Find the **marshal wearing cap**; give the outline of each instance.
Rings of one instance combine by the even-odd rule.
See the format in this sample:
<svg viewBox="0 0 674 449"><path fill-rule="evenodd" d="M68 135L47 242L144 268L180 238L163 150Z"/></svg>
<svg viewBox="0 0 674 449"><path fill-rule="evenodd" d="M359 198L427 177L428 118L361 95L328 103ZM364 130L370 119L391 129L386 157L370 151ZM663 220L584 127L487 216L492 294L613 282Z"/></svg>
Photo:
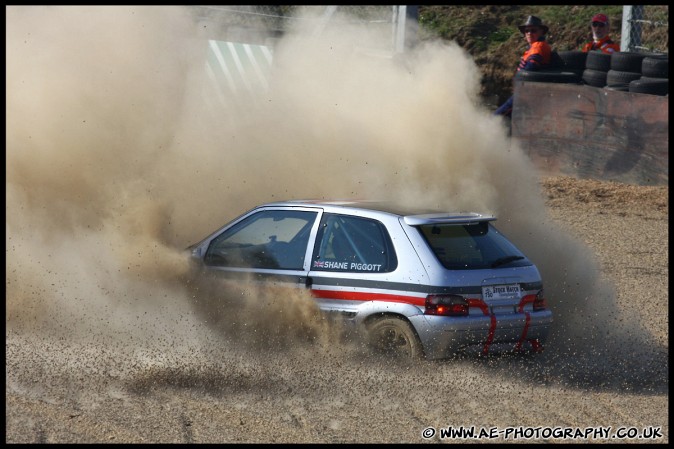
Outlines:
<svg viewBox="0 0 674 449"><path fill-rule="evenodd" d="M609 21L608 17L604 14L599 13L592 17L591 23L592 22L597 22L602 23L606 25L608 25Z"/></svg>

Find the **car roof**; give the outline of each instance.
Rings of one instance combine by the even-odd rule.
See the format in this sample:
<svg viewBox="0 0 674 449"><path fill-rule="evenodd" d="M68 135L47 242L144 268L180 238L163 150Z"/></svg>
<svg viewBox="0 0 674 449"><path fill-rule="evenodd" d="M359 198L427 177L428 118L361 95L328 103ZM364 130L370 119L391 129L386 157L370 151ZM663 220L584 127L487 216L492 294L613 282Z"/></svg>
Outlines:
<svg viewBox="0 0 674 449"><path fill-rule="evenodd" d="M377 211L402 217L408 225L438 224L442 223L463 224L497 220L494 215L485 215L473 212L453 212L437 210L426 208L405 208L390 202L361 200L342 200L310 199L308 200L289 200L264 204L258 207L282 207L303 207L309 207L316 206L323 207L335 212L341 209L345 212L353 212L359 210Z"/></svg>

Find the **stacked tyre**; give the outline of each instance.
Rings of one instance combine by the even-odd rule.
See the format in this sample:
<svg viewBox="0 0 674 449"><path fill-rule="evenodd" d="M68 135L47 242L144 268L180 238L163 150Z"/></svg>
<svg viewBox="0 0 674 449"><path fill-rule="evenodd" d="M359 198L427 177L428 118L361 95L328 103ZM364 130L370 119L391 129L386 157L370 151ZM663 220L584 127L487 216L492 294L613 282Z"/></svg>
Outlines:
<svg viewBox="0 0 674 449"><path fill-rule="evenodd" d="M611 68L611 54L608 54L597 51L592 51L587 53L585 65L585 69L582 74L582 79L585 84L595 87L605 87L607 84L607 79L608 73Z"/></svg>
<svg viewBox="0 0 674 449"><path fill-rule="evenodd" d="M588 53L576 50L570 51L562 51L558 52L559 57L563 64L563 70L569 72L575 73L579 78L582 77L584 71L586 67L586 60Z"/></svg>
<svg viewBox="0 0 674 449"><path fill-rule="evenodd" d="M573 72L558 70L554 70L541 70L535 71L521 70L515 73L515 80L534 82L559 83L580 84L581 80L580 76Z"/></svg>
<svg viewBox="0 0 674 449"><path fill-rule="evenodd" d="M610 68L607 73L606 84L607 89L623 91L629 91L629 86L632 81L640 79L642 75L642 61L647 55L646 53L632 52L615 52L610 55Z"/></svg>
<svg viewBox="0 0 674 449"><path fill-rule="evenodd" d="M655 95L659 95L663 96L668 95L668 54L649 54L643 58L641 66L641 74L640 78L633 80L629 83L629 92L641 93Z"/></svg>

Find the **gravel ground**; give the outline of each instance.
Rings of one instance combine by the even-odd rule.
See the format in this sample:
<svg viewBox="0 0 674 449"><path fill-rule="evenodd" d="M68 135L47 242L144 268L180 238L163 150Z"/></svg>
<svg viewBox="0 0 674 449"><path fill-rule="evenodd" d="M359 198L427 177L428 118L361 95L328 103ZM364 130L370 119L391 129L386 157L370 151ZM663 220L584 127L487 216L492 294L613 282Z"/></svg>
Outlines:
<svg viewBox="0 0 674 449"><path fill-rule="evenodd" d="M451 442L440 430L476 427L498 435L473 442L528 442L524 435L551 442L577 442L541 431L554 428L582 432L612 427L610 436L592 432L580 441L641 441L609 438L620 428L658 431L656 443L668 443L668 187L640 187L565 178L539 178L531 162L506 135L499 119L477 105L479 70L461 47L435 42L412 53L409 60L363 57L361 50L390 37L352 24L318 36L311 24L275 44L271 89L234 93L213 85L203 59L213 30L184 7L122 6L7 7L6 272L6 443L225 443L248 442L346 443ZM466 355L443 361L394 364L369 355L355 344L334 344L333 328L320 319L312 299L303 294L225 291L191 279L182 250L239 213L268 200L306 197L308 191L313 198L371 198L408 205L482 211L498 215L497 225L539 266L554 321L545 351L532 357ZM201 299L246 292L241 309L203 311ZM501 434L511 426L527 433Z"/></svg>
<svg viewBox="0 0 674 449"><path fill-rule="evenodd" d="M299 344L272 351L199 331L171 336L171 328L181 328L180 316L168 325L166 337L114 344L107 334L42 331L8 326L6 337L6 443L255 443L259 442L334 443L411 443L440 441L440 429L450 426L504 430L513 425L525 432L507 437L507 442L524 442L523 433L555 428L590 430L585 439L548 438L547 442L645 442L639 439L610 440L591 429L610 428L610 436L622 428L656 432L656 438L646 442L668 443L668 188L632 186L559 177L541 179L550 218L574 236L597 257L601 276L616 287L610 307L602 307L611 325L597 327L588 344L574 345L573 336L559 331L543 353L532 357L485 357L462 356L447 361L395 364L371 358L353 348ZM587 319L549 299L559 321ZM435 436L424 440L421 432L430 427L436 428ZM502 441L505 433L496 438L469 440L479 442ZM605 320L593 309L596 316L589 320Z"/></svg>

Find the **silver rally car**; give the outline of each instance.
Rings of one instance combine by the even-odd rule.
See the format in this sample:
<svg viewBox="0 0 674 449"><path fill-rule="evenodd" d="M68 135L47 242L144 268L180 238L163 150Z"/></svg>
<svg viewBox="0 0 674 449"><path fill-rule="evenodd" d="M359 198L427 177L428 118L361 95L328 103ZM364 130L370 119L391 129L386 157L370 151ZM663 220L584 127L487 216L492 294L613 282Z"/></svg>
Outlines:
<svg viewBox="0 0 674 449"><path fill-rule="evenodd" d="M287 282L289 286L309 289L322 311L343 318L361 332L375 349L399 357L447 358L460 351L487 353L495 351L541 351L552 322L552 312L546 308L541 277L536 266L493 226L494 217L471 213L445 213L426 211L401 211L376 202L287 201L261 205L245 213L190 248L192 259L202 269L225 278L253 278L259 282Z"/></svg>

